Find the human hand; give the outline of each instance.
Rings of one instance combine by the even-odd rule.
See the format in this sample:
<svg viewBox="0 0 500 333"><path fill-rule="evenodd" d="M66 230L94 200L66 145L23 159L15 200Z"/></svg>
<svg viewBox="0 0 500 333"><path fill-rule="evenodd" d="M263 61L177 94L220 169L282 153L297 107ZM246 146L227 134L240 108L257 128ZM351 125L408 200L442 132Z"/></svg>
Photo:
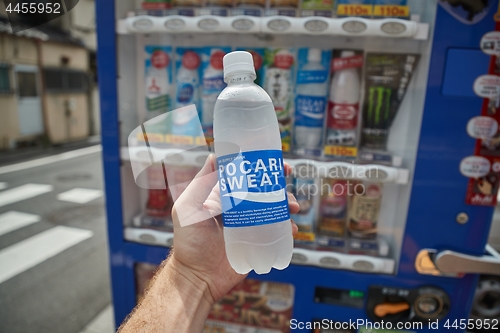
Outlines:
<svg viewBox="0 0 500 333"><path fill-rule="evenodd" d="M247 276L236 273L230 265L226 256L221 215L222 210L220 204L219 191L215 169L215 157L212 153L207 159L204 166L175 203L172 213L174 225L174 245L173 252L169 260L172 261L172 267L198 287L205 289L205 298L212 304L226 294L229 290ZM297 213L301 208L292 194L288 192L288 200L291 215ZM292 170L291 166L285 163L285 175L290 174ZM297 231L297 227L292 221L292 231L294 235Z"/></svg>

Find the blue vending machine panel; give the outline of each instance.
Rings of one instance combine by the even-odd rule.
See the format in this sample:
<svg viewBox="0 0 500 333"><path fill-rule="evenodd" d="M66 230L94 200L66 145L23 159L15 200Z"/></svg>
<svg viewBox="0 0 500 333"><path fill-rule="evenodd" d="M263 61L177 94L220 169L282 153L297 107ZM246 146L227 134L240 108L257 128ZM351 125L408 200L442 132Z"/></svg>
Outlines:
<svg viewBox="0 0 500 333"><path fill-rule="evenodd" d="M149 274L141 263L158 265L167 257L173 234L161 226L168 218L149 218L147 228L143 224L153 194L134 175L131 146L137 142L135 132L148 132L145 146L148 150L162 148L161 144L167 137L150 135L146 121L174 108L168 98L150 100L145 86L157 72L148 72L151 64L159 59L171 72L161 79L175 87L176 74L188 59L202 79L213 54L232 49L251 49L255 59L269 59L268 50L299 54L301 47L319 47L329 50L329 56L339 59L343 50L352 50L352 64L357 63L360 77L364 79L366 68L361 66L370 54L417 54L419 63L391 129L385 153L347 149L357 155L357 162L377 164L394 180L383 184L383 197L379 220L380 242L365 242L354 252L350 238L340 238L341 249L334 250L319 241L320 237L308 234L303 237L316 245L296 248L291 265L283 271L273 270L267 275L249 274L250 279L293 285L294 299L289 330L300 330L312 322L324 320L338 328L344 324L345 330L317 330L312 332L368 332L362 326L426 332L441 330L466 331L455 324L468 318L479 274L442 275L433 265L434 256L425 256L425 249L437 253L448 250L472 256L483 256L493 212L492 207L466 204L475 182L463 175L460 165L463 159L480 151L481 144L467 133L469 119L479 116L489 104L475 93L473 87L478 76L490 73L495 59L480 50L482 36L499 26L494 18L499 2L495 0L480 1L481 5L463 1L409 0L411 12L418 11L423 22L415 25L420 33L396 39L379 32L363 36L363 32L332 32L331 36L297 33L301 28L291 19L296 30L277 36L263 28L264 19L255 18L263 31L238 34L207 34L196 32L196 18L184 18L186 33L163 33L158 16L171 13L164 8L153 12L133 7L142 1L101 0L96 2L98 33L98 56L101 102L102 137L113 300L117 327L134 307ZM330 168L346 158L332 158L324 153L322 161L310 162L318 166L325 164ZM356 17L351 23L351 30L361 24L372 27L381 21ZM197 169L170 168L183 177ZM401 25L391 25L393 30L408 22L387 18ZM291 156L288 161L296 167L297 156ZM149 112L160 104L165 110ZM143 61L154 53L160 58ZM337 18L324 19L334 26ZM276 51L277 42L285 47ZM374 249L362 248L376 244ZM314 205L324 199L318 197Z"/></svg>

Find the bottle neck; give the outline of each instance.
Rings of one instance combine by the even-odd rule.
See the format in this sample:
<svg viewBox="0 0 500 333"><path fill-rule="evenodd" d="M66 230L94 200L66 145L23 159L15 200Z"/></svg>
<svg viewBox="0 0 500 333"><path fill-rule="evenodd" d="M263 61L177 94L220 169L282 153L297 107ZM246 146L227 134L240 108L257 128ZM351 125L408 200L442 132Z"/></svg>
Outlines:
<svg viewBox="0 0 500 333"><path fill-rule="evenodd" d="M248 72L245 72L241 73L235 73L226 77L224 80L228 85L232 85L247 84L252 83L256 80L256 75L252 73Z"/></svg>

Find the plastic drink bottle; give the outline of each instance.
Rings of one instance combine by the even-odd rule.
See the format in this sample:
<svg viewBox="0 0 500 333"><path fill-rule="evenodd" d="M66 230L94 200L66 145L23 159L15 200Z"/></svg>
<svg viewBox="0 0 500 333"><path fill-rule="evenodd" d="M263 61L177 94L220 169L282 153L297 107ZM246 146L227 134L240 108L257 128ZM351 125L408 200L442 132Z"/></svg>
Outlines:
<svg viewBox="0 0 500 333"><path fill-rule="evenodd" d="M168 65L169 60L167 52L160 50L152 52L151 59L146 65L146 74L145 78L146 94L146 108L148 111L148 118L152 118L168 110L170 102L170 93L172 89L169 75L170 68Z"/></svg>
<svg viewBox="0 0 500 333"><path fill-rule="evenodd" d="M182 57L182 62L177 72L176 81L177 92L176 95L176 109L173 114L173 123L172 134L180 135L193 136L199 135L199 123L197 120L198 114L195 107L185 107L194 104L198 104L199 98L199 79L198 68L200 64L200 58L194 51L187 51Z"/></svg>
<svg viewBox="0 0 500 333"><path fill-rule="evenodd" d="M328 125L327 144L333 145L350 146L355 146L357 143L357 130L359 109L360 91L360 80L357 68L346 68L336 71L333 77L329 94L328 117ZM354 51L344 51L340 54L342 58L347 58L355 55Z"/></svg>
<svg viewBox="0 0 500 333"><path fill-rule="evenodd" d="M298 147L311 148L320 148L326 107L326 96L328 88L327 75L328 71L321 65L322 53L321 49L309 48L307 56L307 63L301 70L298 80L298 84L296 88L295 123L294 133L295 143Z"/></svg>
<svg viewBox="0 0 500 333"><path fill-rule="evenodd" d="M225 88L226 84L224 83L223 74L222 58L225 54L224 50L216 49L215 48L210 50L210 59L208 67L205 70L203 74L203 83L202 106L202 126L212 126L214 117L213 114L216 100L221 91Z"/></svg>
<svg viewBox="0 0 500 333"><path fill-rule="evenodd" d="M294 61L294 57L291 51L287 49L278 49L276 53L271 55L274 57L272 65L266 67L264 83L264 88L270 96L274 105L278 119L286 119L290 117L291 102L293 98L292 69Z"/></svg>
<svg viewBox="0 0 500 333"><path fill-rule="evenodd" d="M214 114L214 142L218 165L218 172L226 252L229 262L235 271L241 274L247 273L253 269L258 274L268 273L272 268L283 269L289 265L292 256L293 242L286 192L286 187L279 129L275 111L270 97L264 90L253 82L256 77L251 53L237 50L224 56L224 80L228 85L219 96L216 102Z"/></svg>
<svg viewBox="0 0 500 333"><path fill-rule="evenodd" d="M151 66L148 70L146 76L146 98L152 99L164 95L168 94L169 88L170 88L170 84L168 80L168 71L164 68L158 68Z"/></svg>
<svg viewBox="0 0 500 333"><path fill-rule="evenodd" d="M176 108L178 108L192 104L197 104L199 100L199 88L200 82L198 70L201 61L199 56L193 51L186 51L182 56L181 66L177 69L176 84L177 88L176 103Z"/></svg>

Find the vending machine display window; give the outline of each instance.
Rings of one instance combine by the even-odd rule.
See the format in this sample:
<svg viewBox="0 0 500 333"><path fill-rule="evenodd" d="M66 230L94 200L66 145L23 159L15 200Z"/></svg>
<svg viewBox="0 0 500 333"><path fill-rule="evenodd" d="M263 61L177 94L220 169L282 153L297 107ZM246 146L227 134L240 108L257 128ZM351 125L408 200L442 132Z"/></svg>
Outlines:
<svg viewBox="0 0 500 333"><path fill-rule="evenodd" d="M117 46L118 62L118 107L120 123L121 167L124 236L127 241L170 247L173 243L172 205L200 169L211 150L214 101L225 85L222 78L222 56L233 50L247 50L252 54L259 84L271 95L280 127L284 157L294 170L288 181L288 188L298 199L302 211L291 217L299 227L292 263L301 265L395 275L400 257L411 190L429 65L433 20L436 8L409 1L410 12L415 20L394 20L394 30L397 23L414 30L411 36L394 37L396 33L383 34L383 26L372 26L380 22L369 18L356 21L370 26L361 36L332 31L327 35L276 34L268 41L259 33L223 34L190 31L191 18L174 16L185 25L178 33L162 33L160 23L171 28L170 16L136 15L150 6L149 2L132 7L130 2L116 2L118 26ZM292 26L299 26L302 21L289 18ZM226 18L213 16L222 25ZM337 22L335 16L327 24ZM262 25L265 18L257 18Z"/></svg>

